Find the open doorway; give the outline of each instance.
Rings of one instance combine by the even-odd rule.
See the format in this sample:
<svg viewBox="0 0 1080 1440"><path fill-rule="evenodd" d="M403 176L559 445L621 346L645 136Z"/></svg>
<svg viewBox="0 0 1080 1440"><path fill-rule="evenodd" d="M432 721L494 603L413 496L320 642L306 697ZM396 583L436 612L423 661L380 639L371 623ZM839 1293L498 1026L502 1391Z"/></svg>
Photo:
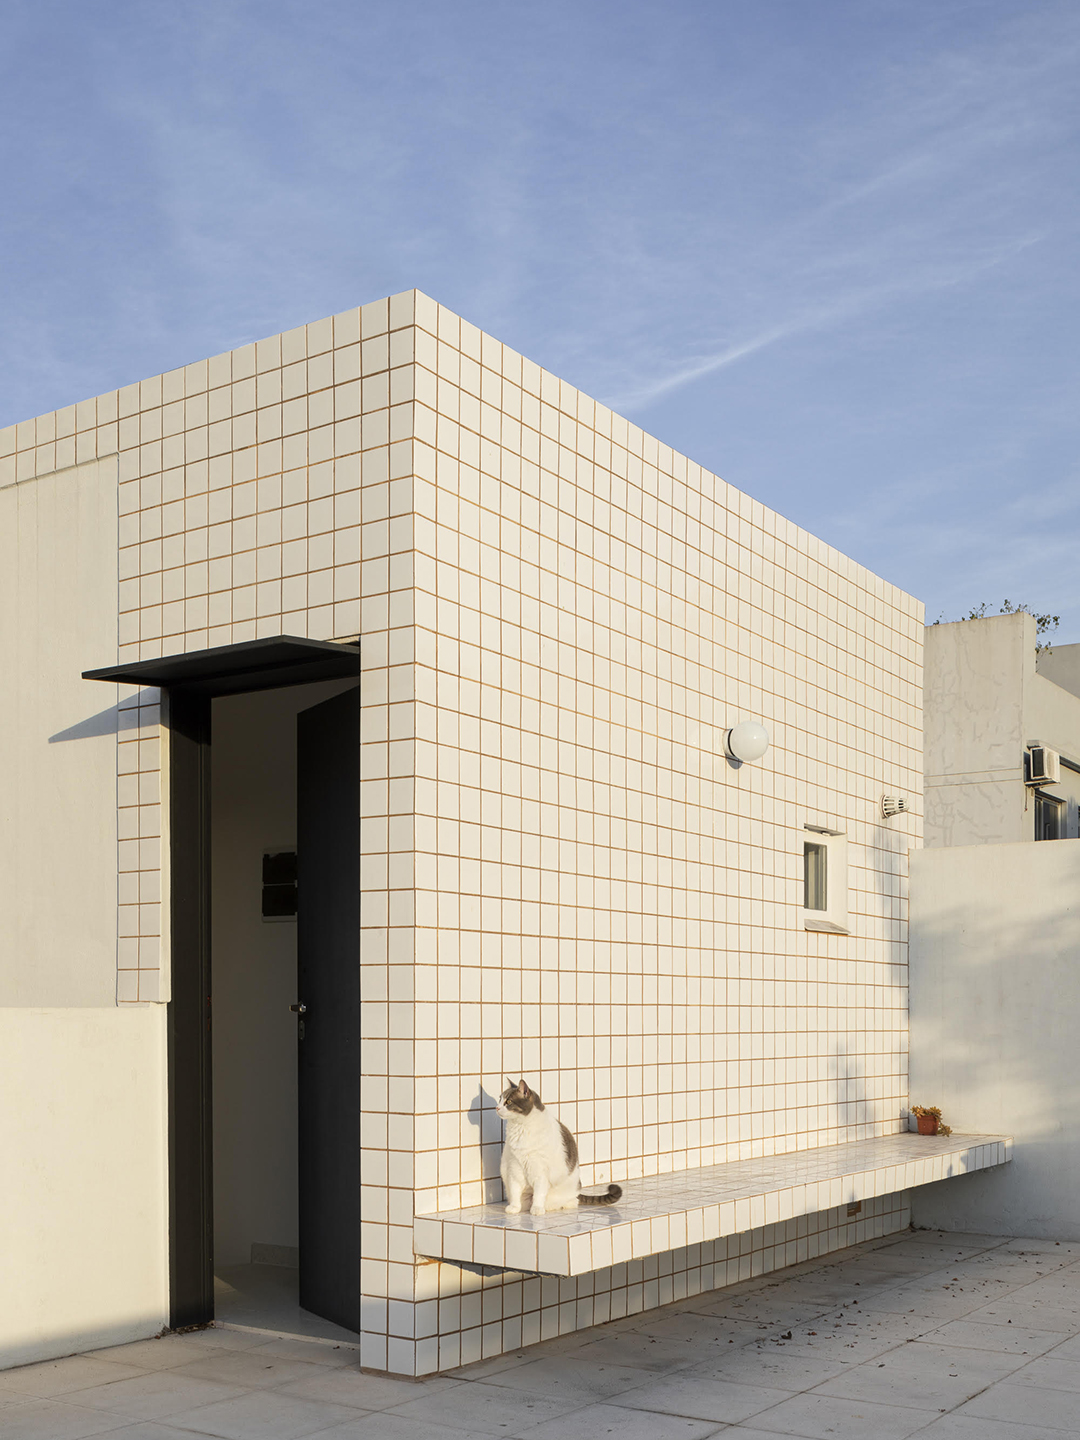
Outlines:
<svg viewBox="0 0 1080 1440"><path fill-rule="evenodd" d="M300 1261L295 1288L301 1309L353 1333L359 1329L360 1112L359 891L359 644L277 636L84 671L82 678L159 688L165 701L170 983L168 1057L170 1321L174 1329L202 1326L215 1318L215 1240L224 1260L256 1271L267 1260ZM262 931L263 857L280 858L294 833L298 904L295 940ZM211 754L216 748L218 868L213 864L214 794ZM287 887L287 874L271 867L270 888ZM219 990L221 1038L215 1039L214 990ZM220 1096L214 1107L214 1052L220 1071ZM222 1172L215 1198L214 1149ZM215 951L212 903L220 910ZM280 1308L269 1328L283 1328Z"/></svg>
<svg viewBox="0 0 1080 1440"><path fill-rule="evenodd" d="M301 1273L309 1291L326 1218L323 1211L336 1185L349 1180L345 1159L307 1195L309 1241L301 1255L301 1191L314 1157L301 1158L313 1127L333 1126L335 1103L324 1100L301 1134L298 1062L318 1039L307 1035L316 1018L311 1009L313 977L298 981L298 933L317 945L324 964L326 914L299 913L340 908L341 896L319 893L333 859L324 857L302 887L297 885L297 852L325 845L334 796L319 796L318 759L297 757L310 724L326 727L328 713L339 710L348 726L348 700L335 707L324 703L355 688L355 682L333 681L219 697L212 701L210 806L213 1119L214 1302L217 1320L276 1331L335 1339L353 1339L354 1329L329 1317L348 1320L350 1297L330 1293L319 1275L301 1305ZM313 746L327 762L331 788L348 785L348 779L319 732ZM298 780L307 798L308 825L316 830L298 845ZM340 1249L329 1264L349 1264ZM341 1122L349 1124L347 1101Z"/></svg>

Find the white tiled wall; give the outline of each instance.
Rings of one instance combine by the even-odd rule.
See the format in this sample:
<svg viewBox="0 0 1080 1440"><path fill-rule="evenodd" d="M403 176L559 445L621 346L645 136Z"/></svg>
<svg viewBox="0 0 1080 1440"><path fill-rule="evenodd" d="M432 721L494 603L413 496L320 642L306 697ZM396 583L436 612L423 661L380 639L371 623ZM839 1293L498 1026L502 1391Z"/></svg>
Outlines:
<svg viewBox="0 0 1080 1440"><path fill-rule="evenodd" d="M586 1279L548 1296L544 1281L472 1284L452 1267L413 1264L411 1216L498 1196L499 1125L491 1107L506 1074L525 1075L578 1134L587 1184L896 1132L906 1095L906 856L921 815L921 605L415 291L408 292L0 433L0 481L120 449L120 655L147 657L279 633L362 640L365 1364L410 1373L516 1341L499 1328L525 1294L541 1332L601 1316ZM120 999L158 999L159 808L155 692L141 695L138 728L120 732ZM806 823L846 832L849 840L851 936L802 929L802 842ZM723 731L741 718L762 719L773 739L764 760L735 769L723 759ZM908 796L913 811L885 823L877 806L884 791Z"/></svg>

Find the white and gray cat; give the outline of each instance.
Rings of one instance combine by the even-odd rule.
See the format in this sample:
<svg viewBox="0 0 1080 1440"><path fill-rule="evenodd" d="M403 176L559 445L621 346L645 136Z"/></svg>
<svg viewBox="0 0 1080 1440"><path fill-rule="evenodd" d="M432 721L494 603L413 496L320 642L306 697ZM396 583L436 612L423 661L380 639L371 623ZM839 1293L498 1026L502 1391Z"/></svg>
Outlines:
<svg viewBox="0 0 1080 1440"><path fill-rule="evenodd" d="M496 1106L497 1113L507 1124L501 1163L501 1173L508 1201L506 1214L521 1214L524 1199L531 1194L531 1213L536 1216L551 1211L576 1208L580 1205L612 1205L622 1197L621 1187L609 1184L606 1196L594 1196L581 1193L577 1146L574 1136L544 1105L537 1094L522 1079L516 1087L512 1081Z"/></svg>

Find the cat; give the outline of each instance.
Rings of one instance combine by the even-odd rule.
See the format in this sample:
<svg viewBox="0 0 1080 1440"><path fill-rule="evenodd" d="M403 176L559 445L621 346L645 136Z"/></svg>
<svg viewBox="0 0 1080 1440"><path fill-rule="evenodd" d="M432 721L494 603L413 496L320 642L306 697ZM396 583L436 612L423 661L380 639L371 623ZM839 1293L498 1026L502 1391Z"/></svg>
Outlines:
<svg viewBox="0 0 1080 1440"><path fill-rule="evenodd" d="M500 1169L508 1200L506 1214L521 1214L523 1198L531 1191L531 1215L542 1215L549 1211L573 1209L581 1205L613 1205L621 1198L622 1189L611 1183L605 1196L581 1194L577 1146L574 1136L544 1105L539 1097L522 1079L516 1087L511 1080L496 1107L497 1114L507 1123Z"/></svg>

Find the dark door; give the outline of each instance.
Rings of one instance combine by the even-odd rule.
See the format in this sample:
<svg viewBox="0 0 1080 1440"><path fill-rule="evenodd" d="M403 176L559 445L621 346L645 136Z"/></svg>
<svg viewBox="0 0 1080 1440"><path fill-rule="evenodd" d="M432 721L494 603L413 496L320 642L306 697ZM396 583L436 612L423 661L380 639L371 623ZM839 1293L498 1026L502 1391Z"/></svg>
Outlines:
<svg viewBox="0 0 1080 1440"><path fill-rule="evenodd" d="M298 1000L305 1008L298 1021L299 1218L300 1306L353 1331L359 1331L360 1246L359 691L353 689L298 714Z"/></svg>

